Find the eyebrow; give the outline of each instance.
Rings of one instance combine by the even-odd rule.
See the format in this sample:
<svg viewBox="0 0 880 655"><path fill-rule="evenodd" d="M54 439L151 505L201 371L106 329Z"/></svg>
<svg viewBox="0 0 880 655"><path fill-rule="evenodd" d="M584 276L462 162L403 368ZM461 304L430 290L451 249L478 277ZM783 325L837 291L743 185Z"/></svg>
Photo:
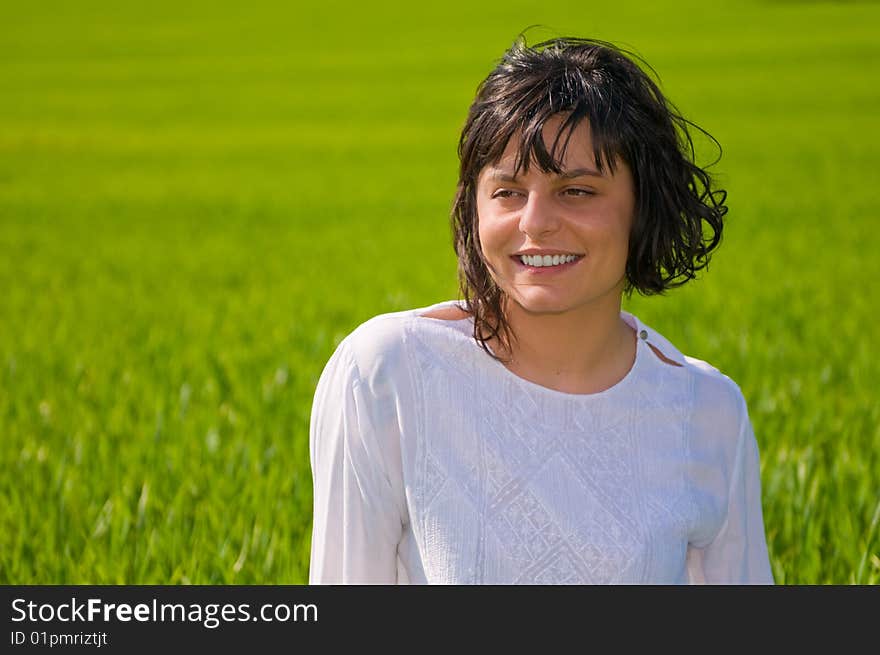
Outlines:
<svg viewBox="0 0 880 655"><path fill-rule="evenodd" d="M563 179L571 179L584 176L604 177L603 174L593 169L585 168L579 168L565 171L555 176L558 178ZM495 168L491 178L504 182L516 182L517 178L515 175L496 169Z"/></svg>

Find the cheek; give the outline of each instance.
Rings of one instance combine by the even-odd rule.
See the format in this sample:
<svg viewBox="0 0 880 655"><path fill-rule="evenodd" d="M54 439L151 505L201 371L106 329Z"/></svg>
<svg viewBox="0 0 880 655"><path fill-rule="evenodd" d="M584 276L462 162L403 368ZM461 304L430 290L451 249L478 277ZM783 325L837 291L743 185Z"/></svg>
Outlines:
<svg viewBox="0 0 880 655"><path fill-rule="evenodd" d="M503 227L489 212L482 210L479 203L477 205L477 234L485 256L492 256L492 250L500 246L503 239Z"/></svg>
<svg viewBox="0 0 880 655"><path fill-rule="evenodd" d="M628 249L628 245L633 218L633 214L632 209L628 203L621 202L614 205L610 206L605 214L609 219L602 225L604 237L607 243L618 248Z"/></svg>
<svg viewBox="0 0 880 655"><path fill-rule="evenodd" d="M609 237L609 249L612 250L616 259L624 261L628 258L629 246L629 231L627 226L623 225L615 226L614 232Z"/></svg>
<svg viewBox="0 0 880 655"><path fill-rule="evenodd" d="M630 236L631 224L631 220L627 219L623 219L615 225L612 235L613 241L625 249L628 248L628 244Z"/></svg>

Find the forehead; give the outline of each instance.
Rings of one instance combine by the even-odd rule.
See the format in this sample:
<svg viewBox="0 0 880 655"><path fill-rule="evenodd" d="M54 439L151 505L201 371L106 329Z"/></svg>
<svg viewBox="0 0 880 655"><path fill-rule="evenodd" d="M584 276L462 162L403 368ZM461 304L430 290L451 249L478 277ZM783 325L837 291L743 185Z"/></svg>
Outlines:
<svg viewBox="0 0 880 655"><path fill-rule="evenodd" d="M594 145L589 119L585 117L572 123L566 123L567 114L558 114L546 119L539 133L536 129L527 129L525 136L521 128L513 132L496 160L488 162L481 171L481 179L486 175L511 177L529 173L534 169L540 173L564 174L576 170L596 171L604 175L613 174L618 157L609 167L607 158Z"/></svg>

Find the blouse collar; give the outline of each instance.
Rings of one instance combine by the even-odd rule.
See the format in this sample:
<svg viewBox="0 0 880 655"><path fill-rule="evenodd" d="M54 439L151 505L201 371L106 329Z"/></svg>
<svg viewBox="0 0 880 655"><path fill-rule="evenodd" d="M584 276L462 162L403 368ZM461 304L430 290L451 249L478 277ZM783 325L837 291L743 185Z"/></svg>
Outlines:
<svg viewBox="0 0 880 655"><path fill-rule="evenodd" d="M667 358L682 366L686 366L685 356L670 342L658 332L649 326L643 323L634 315L625 311L621 311L620 314L624 321L635 330L638 338L653 346ZM457 306L462 309L463 304L459 301L453 300L449 300L412 311L422 313L441 306Z"/></svg>
<svg viewBox="0 0 880 655"><path fill-rule="evenodd" d="M638 338L653 346L658 350L667 358L682 366L686 364L684 355L670 342L657 331L643 323L634 315L628 312L621 311L621 316L626 323L635 330Z"/></svg>

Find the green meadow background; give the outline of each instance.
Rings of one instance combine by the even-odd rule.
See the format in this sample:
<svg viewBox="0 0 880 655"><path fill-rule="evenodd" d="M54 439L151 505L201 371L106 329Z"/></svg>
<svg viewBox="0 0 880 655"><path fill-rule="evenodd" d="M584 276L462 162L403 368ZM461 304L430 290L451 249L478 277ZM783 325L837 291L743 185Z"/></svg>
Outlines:
<svg viewBox="0 0 880 655"><path fill-rule="evenodd" d="M307 581L311 519L308 420L317 377L339 340L370 316L456 298L457 285L447 217L455 185L457 137L476 86L519 32L531 25L530 40L568 34L604 38L639 52L659 72L663 88L684 114L712 133L725 148L716 172L730 196L724 244L700 280L660 298L634 298L625 305L687 352L712 363L741 384L761 449L764 514L774 575L778 583L880 583L880 344L880 237L878 231L880 4L848 2L462 2L420 3L162 2L1 2L0 18L0 583L302 583ZM699 145L704 161L714 155L704 140Z"/></svg>

